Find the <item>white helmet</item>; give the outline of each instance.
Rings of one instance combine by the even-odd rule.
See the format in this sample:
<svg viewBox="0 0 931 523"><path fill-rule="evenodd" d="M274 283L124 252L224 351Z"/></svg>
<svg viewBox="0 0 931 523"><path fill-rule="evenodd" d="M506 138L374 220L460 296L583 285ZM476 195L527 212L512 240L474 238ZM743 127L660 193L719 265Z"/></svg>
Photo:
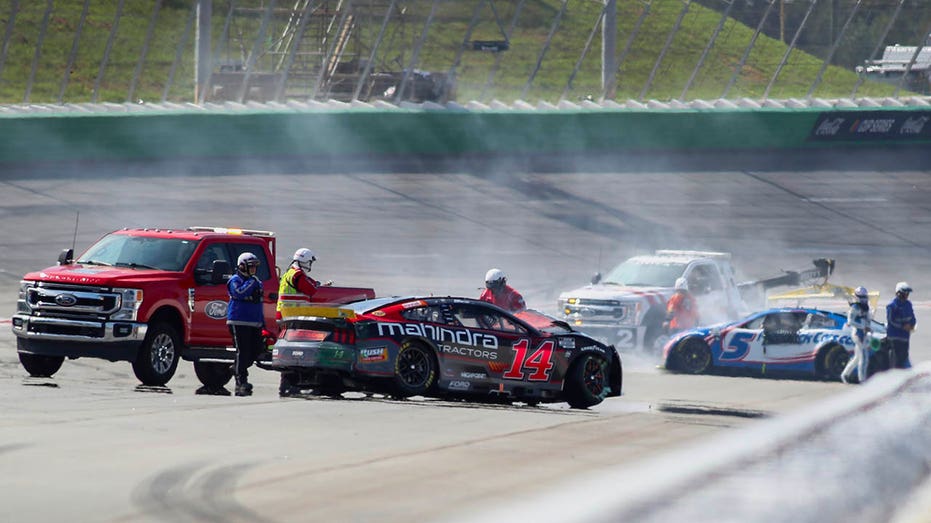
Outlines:
<svg viewBox="0 0 931 523"><path fill-rule="evenodd" d="M907 294L912 292L912 288L910 286L907 282L902 281L897 283L895 289L896 294Z"/></svg>
<svg viewBox="0 0 931 523"><path fill-rule="evenodd" d="M867 289L862 286L858 286L854 292L854 296L862 303L867 302L869 297Z"/></svg>
<svg viewBox="0 0 931 523"><path fill-rule="evenodd" d="M504 272L496 268L492 268L486 272L485 279L486 288L493 290L501 289L506 283L506 276Z"/></svg>
<svg viewBox="0 0 931 523"><path fill-rule="evenodd" d="M311 271L311 265L316 259L314 252L307 248L300 248L294 253L293 262L297 262L300 268L306 271Z"/></svg>
<svg viewBox="0 0 931 523"><path fill-rule="evenodd" d="M239 271L245 274L248 274L248 267L256 267L260 264L260 260L254 253L248 252L244 252L240 254L237 260L237 267Z"/></svg>
<svg viewBox="0 0 931 523"><path fill-rule="evenodd" d="M685 277L680 277L676 279L675 284L674 286L675 290L688 290L688 283Z"/></svg>

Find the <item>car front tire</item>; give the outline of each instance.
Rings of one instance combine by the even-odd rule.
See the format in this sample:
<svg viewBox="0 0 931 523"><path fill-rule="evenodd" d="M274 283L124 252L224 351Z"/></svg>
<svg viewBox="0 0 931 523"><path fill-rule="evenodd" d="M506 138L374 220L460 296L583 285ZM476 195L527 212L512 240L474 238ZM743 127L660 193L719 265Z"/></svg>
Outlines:
<svg viewBox="0 0 931 523"><path fill-rule="evenodd" d="M601 356L594 354L584 354L575 361L567 374L565 392L567 401L572 408L585 409L601 403L610 391L609 369L606 360Z"/></svg>
<svg viewBox="0 0 931 523"><path fill-rule="evenodd" d="M695 338L687 338L676 345L671 356L673 359L673 369L688 374L702 374L707 372L712 366L712 357L710 347L703 340Z"/></svg>

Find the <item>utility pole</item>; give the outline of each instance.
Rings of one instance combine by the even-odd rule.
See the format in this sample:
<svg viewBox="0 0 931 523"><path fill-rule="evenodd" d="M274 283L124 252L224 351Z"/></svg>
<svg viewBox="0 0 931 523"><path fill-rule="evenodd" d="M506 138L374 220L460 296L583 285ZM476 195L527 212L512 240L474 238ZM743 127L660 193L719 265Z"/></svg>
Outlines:
<svg viewBox="0 0 931 523"><path fill-rule="evenodd" d="M602 26L602 93L611 84L613 77L616 73L616 61L615 57L617 28L617 11L616 0L605 0L605 11Z"/></svg>
<svg viewBox="0 0 931 523"><path fill-rule="evenodd" d="M194 99L197 103L204 95L203 90L212 70L211 43L211 34L212 0L198 0L197 13L195 53L195 88Z"/></svg>

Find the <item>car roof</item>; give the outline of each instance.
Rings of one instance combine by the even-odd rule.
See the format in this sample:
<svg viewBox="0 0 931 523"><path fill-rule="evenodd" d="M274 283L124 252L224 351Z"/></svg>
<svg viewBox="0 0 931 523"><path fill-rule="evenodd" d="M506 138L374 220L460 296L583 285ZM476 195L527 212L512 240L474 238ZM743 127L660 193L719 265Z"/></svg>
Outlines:
<svg viewBox="0 0 931 523"><path fill-rule="evenodd" d="M340 306L343 308L350 309L359 314L368 313L375 310L396 304L421 301L428 305L433 305L445 303L466 303L477 304L494 308L500 308L493 304L473 298L468 297L448 296L401 296L383 297L360 301Z"/></svg>

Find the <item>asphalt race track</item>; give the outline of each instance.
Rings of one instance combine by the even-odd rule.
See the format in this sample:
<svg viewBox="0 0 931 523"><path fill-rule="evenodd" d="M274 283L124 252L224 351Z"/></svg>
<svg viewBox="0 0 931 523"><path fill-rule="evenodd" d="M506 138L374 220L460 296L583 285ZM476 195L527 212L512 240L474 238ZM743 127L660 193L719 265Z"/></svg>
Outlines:
<svg viewBox="0 0 931 523"><path fill-rule="evenodd" d="M0 520L288 522L325 520L363 522L422 521L455 518L536 493L539 488L610 467L635 463L851 390L843 384L801 380L671 375L657 370L651 357L625 354L624 394L588 411L570 411L564 403L542 407L479 405L418 399L398 401L347 394L344 399L277 398L277 375L255 370L256 394L249 398L200 395L191 365L183 361L168 388L139 388L128 364L83 359L67 362L53 379L30 379L18 364L14 340L5 321L0 338ZM292 174L225 175L190 171L113 176L88 172L57 177L5 176L0 179L0 210L5 221L0 236L0 319L13 313L18 281L24 272L54 264L60 250L76 245L79 251L105 232L122 227L212 225L274 230L279 238L279 266L300 246L309 246L318 253L313 275L342 284L373 286L380 295L429 293L477 296L486 269L500 267L533 307L552 312L559 292L581 284L630 255L662 248L730 251L744 280L777 275L784 269L804 269L817 257L836 257L835 283L879 290L885 303L899 279L912 283L919 324L912 350L913 362L931 360L931 171L851 172L675 172L566 174Z"/></svg>

